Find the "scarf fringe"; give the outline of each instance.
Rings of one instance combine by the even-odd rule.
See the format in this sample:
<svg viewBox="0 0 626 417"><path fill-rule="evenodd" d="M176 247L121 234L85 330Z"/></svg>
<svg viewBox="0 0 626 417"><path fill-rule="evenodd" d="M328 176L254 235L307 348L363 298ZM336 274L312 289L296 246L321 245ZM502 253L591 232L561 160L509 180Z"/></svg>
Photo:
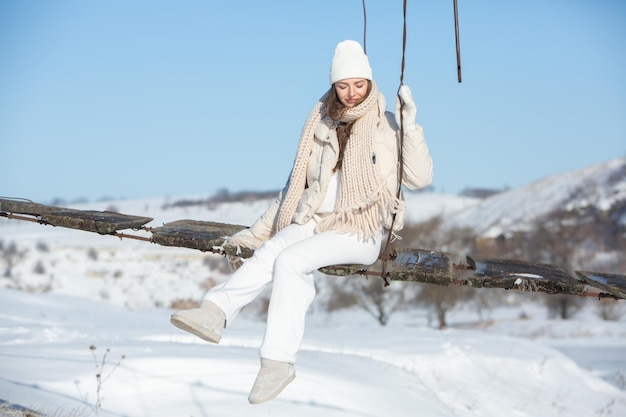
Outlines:
<svg viewBox="0 0 626 417"><path fill-rule="evenodd" d="M404 204L402 200L397 198L386 186L381 185L376 193L370 198L358 207L337 211L326 217L317 224L315 231L319 233L329 230L335 230L340 233L344 233L352 235L356 234L360 240L366 240L375 236L381 231L381 225L385 224L388 217L398 212Z"/></svg>

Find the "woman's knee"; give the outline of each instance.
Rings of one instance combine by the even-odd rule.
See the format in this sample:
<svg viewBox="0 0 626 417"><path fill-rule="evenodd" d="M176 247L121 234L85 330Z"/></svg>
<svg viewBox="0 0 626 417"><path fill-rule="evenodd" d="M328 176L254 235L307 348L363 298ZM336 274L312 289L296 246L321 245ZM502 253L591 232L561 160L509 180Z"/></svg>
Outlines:
<svg viewBox="0 0 626 417"><path fill-rule="evenodd" d="M292 250L286 249L277 256L274 265L275 279L283 276L302 275L311 272L311 268L309 264L310 255L303 254Z"/></svg>

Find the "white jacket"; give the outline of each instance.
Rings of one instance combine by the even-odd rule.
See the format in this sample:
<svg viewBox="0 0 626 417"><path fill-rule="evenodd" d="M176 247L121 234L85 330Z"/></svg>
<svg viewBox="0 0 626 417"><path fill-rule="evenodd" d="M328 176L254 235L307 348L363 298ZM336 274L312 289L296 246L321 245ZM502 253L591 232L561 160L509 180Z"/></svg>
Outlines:
<svg viewBox="0 0 626 417"><path fill-rule="evenodd" d="M307 168L307 186L302 195L293 222L303 225L314 216L324 198L338 157L339 149L336 133L331 118L325 117L316 128L314 142ZM371 163L375 165L390 191L395 195L397 191L398 177L398 149L400 141L400 130L394 118L394 113L384 111L385 102L381 99L379 106L380 114L384 114L379 123L377 132L374 137L374 153L371 158ZM422 126L416 125L414 129L404 132L404 139L402 155L403 165L402 184L411 189L418 189L428 186L432 181L433 163L424 136ZM287 185L267 210L250 228L252 235L259 240L258 245L271 237L274 224ZM404 206L401 206L396 216L394 231L402 230L403 224ZM381 226L390 229L392 221L391 215Z"/></svg>

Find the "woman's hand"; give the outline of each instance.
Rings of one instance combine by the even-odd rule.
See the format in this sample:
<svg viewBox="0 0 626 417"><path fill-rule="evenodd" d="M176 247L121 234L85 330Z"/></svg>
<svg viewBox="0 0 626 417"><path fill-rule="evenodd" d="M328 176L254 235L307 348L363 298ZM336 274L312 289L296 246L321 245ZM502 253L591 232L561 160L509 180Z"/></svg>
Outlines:
<svg viewBox="0 0 626 417"><path fill-rule="evenodd" d="M237 247L243 246L248 248L255 249L259 247L260 245L259 239L255 237L249 228L245 228L230 236L226 238L225 245Z"/></svg>
<svg viewBox="0 0 626 417"><path fill-rule="evenodd" d="M402 111L403 130L409 130L415 128L416 122L417 108L410 89L407 85L403 85L399 89L397 97L396 95L395 118L398 126L401 126L400 113Z"/></svg>
<svg viewBox="0 0 626 417"><path fill-rule="evenodd" d="M263 242L254 236L250 229L246 228L228 237L224 243L225 246L229 246L236 247L237 250L236 255L227 255L228 264L232 272L235 272L244 262L243 258L239 256L241 247L245 247L254 250L258 249Z"/></svg>

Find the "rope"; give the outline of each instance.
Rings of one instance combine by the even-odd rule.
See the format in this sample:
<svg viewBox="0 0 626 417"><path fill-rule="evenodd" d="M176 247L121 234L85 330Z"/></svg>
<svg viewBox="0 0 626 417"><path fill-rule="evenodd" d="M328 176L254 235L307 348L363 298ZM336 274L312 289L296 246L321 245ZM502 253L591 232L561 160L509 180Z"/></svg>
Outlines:
<svg viewBox="0 0 626 417"><path fill-rule="evenodd" d="M393 238L393 230L396 220L396 215L394 212L382 259L382 271L380 274L384 282L385 287L390 285L388 279L390 274L388 270L389 266L389 261L394 257L391 253L391 245ZM404 104L399 94L400 89L404 83L405 64L407 33L407 0L403 0L403 21L402 52L400 82L398 90L398 98L401 103L401 107ZM398 170L398 185L396 196L400 200L404 167L402 155L404 140L404 116L402 111L400 111L400 138L398 152L399 169ZM458 83L462 83L460 49L460 41L458 17L458 0L453 0L455 29L457 68ZM364 39L363 44L365 52L366 36L366 11L365 0L362 1L364 20ZM370 271L365 271L366 274L372 274ZM378 273L372 273L375 275L379 275Z"/></svg>
<svg viewBox="0 0 626 417"><path fill-rule="evenodd" d="M462 83L461 67L460 44L459 24L458 21L458 0L453 0L454 13L455 31L456 52L457 66L457 73L458 83Z"/></svg>
<svg viewBox="0 0 626 417"><path fill-rule="evenodd" d="M403 27L402 50L401 70L400 81L400 86L404 85L403 84L405 67L405 59L406 43L407 23L406 25L407 17L407 0L403 0Z"/></svg>
<svg viewBox="0 0 626 417"><path fill-rule="evenodd" d="M363 49L365 54L367 54L366 44L367 34L367 17L365 0L362 0L363 18L364 23L363 28Z"/></svg>
<svg viewBox="0 0 626 417"><path fill-rule="evenodd" d="M390 285L388 280L389 274L388 268L389 266L389 262L392 258L391 251L391 245L393 238L393 229L396 219L396 213L394 213L388 235L384 253L382 257L382 271L381 276L384 281L384 286L386 287ZM401 196L401 190L403 175L403 162L402 155L404 140L404 118L403 113L400 109L400 141L398 149L398 158L399 164L396 196L399 200ZM403 0L403 26L402 49L400 84L398 90L399 91L403 84L404 79L407 30L406 17L407 19L407 0ZM403 104L398 92L398 98L401 102L401 107Z"/></svg>

